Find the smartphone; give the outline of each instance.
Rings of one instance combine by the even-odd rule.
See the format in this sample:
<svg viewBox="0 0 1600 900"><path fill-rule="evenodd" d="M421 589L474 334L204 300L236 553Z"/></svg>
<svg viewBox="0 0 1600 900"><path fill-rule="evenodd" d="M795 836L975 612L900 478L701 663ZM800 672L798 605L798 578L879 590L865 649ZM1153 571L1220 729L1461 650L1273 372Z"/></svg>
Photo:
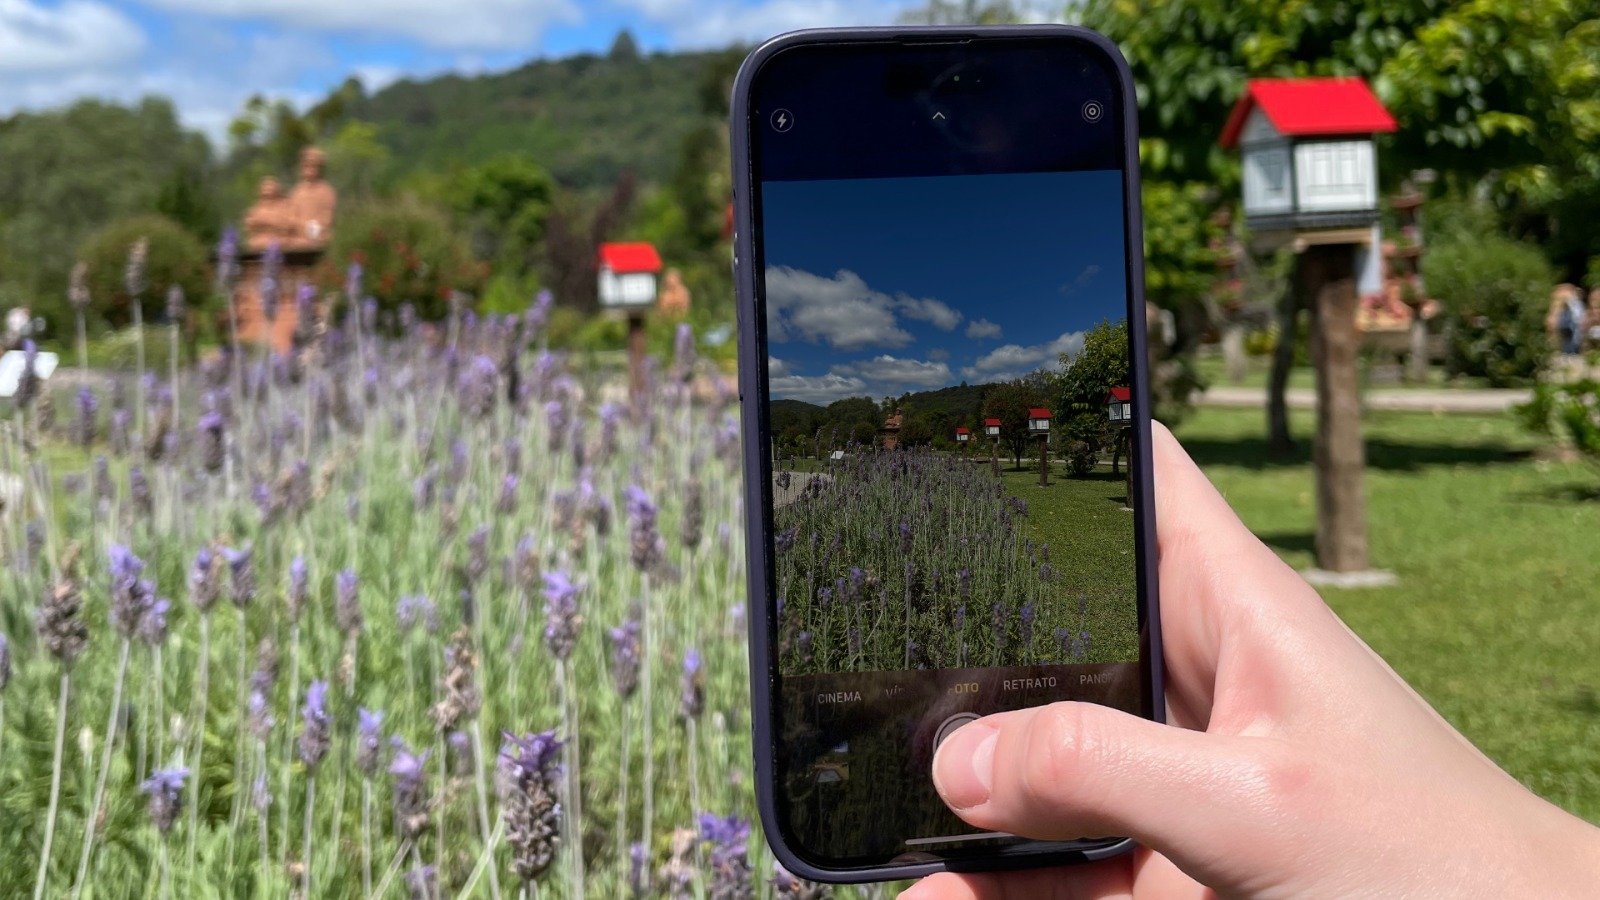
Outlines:
<svg viewBox="0 0 1600 900"><path fill-rule="evenodd" d="M736 80L732 123L741 392L744 432L754 735L759 809L768 841L785 868L815 881L856 882L1101 859L1130 848L1121 837L1049 843L975 830L946 809L930 782L933 752L948 735L984 714L1066 700L1096 702L1159 721L1162 712L1135 104L1129 68L1111 41L1079 27L1004 27L822 30L783 35L750 54Z"/></svg>

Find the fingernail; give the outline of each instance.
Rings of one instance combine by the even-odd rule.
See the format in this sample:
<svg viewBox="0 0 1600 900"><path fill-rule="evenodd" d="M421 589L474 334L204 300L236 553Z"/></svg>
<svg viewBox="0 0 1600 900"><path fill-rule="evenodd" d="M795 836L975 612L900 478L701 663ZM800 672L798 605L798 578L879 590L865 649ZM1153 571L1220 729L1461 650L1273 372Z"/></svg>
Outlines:
<svg viewBox="0 0 1600 900"><path fill-rule="evenodd" d="M957 810L969 809L987 802L992 788L994 756L999 730L982 720L978 720L959 729L949 736L939 748L934 761L933 772L935 787L947 805Z"/></svg>

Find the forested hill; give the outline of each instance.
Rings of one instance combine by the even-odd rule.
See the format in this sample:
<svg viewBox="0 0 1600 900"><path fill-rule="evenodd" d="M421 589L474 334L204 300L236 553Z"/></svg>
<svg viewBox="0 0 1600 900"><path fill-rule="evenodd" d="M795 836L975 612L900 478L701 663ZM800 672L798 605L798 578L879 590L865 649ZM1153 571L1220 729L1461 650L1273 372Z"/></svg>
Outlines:
<svg viewBox="0 0 1600 900"><path fill-rule="evenodd" d="M609 186L627 169L645 181L666 181L678 160L683 136L707 118L705 92L716 88L718 66L726 67L727 51L629 56L584 55L533 62L511 71L469 77L450 75L422 81L404 80L351 103L349 116L375 124L399 171L446 170L510 153L525 154L538 161L562 183L574 187Z"/></svg>

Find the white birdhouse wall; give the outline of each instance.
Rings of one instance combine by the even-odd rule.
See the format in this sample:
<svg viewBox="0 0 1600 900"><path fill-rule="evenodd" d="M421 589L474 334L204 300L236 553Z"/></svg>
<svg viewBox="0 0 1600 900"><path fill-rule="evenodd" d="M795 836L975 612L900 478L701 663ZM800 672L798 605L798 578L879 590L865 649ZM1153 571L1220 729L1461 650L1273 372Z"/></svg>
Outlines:
<svg viewBox="0 0 1600 900"><path fill-rule="evenodd" d="M1339 141L1316 141L1297 144L1294 149L1295 179L1298 196L1298 207L1301 212L1332 212L1374 210L1377 205L1376 170L1372 142L1368 140L1343 140Z"/></svg>

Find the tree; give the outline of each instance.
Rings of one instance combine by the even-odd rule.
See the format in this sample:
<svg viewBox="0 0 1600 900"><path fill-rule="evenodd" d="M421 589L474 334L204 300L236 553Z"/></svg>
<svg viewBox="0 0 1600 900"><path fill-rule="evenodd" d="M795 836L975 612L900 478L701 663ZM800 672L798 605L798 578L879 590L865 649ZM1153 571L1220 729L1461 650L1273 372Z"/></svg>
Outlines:
<svg viewBox="0 0 1600 900"><path fill-rule="evenodd" d="M365 280L381 309L392 311L411 303L420 319L439 320L448 312L448 295L454 290L472 293L480 289L487 276L486 266L474 259L466 242L444 211L416 200L371 200L341 212L324 264L321 279L331 291L343 284L344 273L351 262L360 262L365 270Z"/></svg>
<svg viewBox="0 0 1600 900"><path fill-rule="evenodd" d="M1544 326L1551 280L1550 267L1537 248L1494 234L1482 234L1430 245L1425 279L1430 293L1442 302L1449 323L1451 368L1458 373L1485 378L1494 387L1523 386L1535 381L1551 353Z"/></svg>
<svg viewBox="0 0 1600 900"><path fill-rule="evenodd" d="M614 186L609 197L592 211L584 209L579 197L569 194L558 196L547 219L544 246L544 260L547 271L546 281L560 301L583 311L595 310L598 302L595 259L599 245L613 238L627 221L635 197L636 183L631 173L626 173Z"/></svg>
<svg viewBox="0 0 1600 900"><path fill-rule="evenodd" d="M1000 418L1000 441L1010 452L1015 467L1021 468L1021 457L1029 442L1028 417L1029 409L1045 404L1045 393L1035 379L1017 379L992 386L985 398L982 413L985 418Z"/></svg>
<svg viewBox="0 0 1600 900"><path fill-rule="evenodd" d="M212 281L206 248L193 236L176 223L159 215L148 214L116 220L91 236L79 251L87 269L87 281L91 302L85 318L91 330L107 327L120 328L131 322L131 299L127 291L125 274L130 250L138 240L147 240L146 281L148 288L141 299L145 321L152 321L162 314L166 290L173 285L182 287L191 307L200 310L205 309L212 294Z"/></svg>
<svg viewBox="0 0 1600 900"><path fill-rule="evenodd" d="M451 206L467 220L474 252L480 259L519 271L527 268L534 250L544 237L556 187L548 172L526 155L505 155L467 169L454 178L448 190Z"/></svg>
<svg viewBox="0 0 1600 900"><path fill-rule="evenodd" d="M18 114L0 123L0 287L46 316L56 334L71 319L65 308L66 280L80 248L90 234L116 219L163 210L191 225L212 204L213 164L204 138L181 127L174 108L167 100L150 98L128 108L87 100L61 110Z"/></svg>
<svg viewBox="0 0 1600 900"><path fill-rule="evenodd" d="M637 62L641 55L637 41L629 29L624 28L618 32L607 54L607 59L614 63L628 63Z"/></svg>
<svg viewBox="0 0 1600 900"><path fill-rule="evenodd" d="M1054 420L1057 431L1065 440L1060 442L1063 452L1078 450L1078 459L1088 459L1090 467L1101 453L1114 447L1120 430L1112 424L1106 411L1106 398L1112 388L1131 385L1128 323L1103 321L1086 333L1082 350L1075 355L1061 354L1061 372L1054 376ZM1087 467L1075 467L1075 474L1087 474Z"/></svg>

